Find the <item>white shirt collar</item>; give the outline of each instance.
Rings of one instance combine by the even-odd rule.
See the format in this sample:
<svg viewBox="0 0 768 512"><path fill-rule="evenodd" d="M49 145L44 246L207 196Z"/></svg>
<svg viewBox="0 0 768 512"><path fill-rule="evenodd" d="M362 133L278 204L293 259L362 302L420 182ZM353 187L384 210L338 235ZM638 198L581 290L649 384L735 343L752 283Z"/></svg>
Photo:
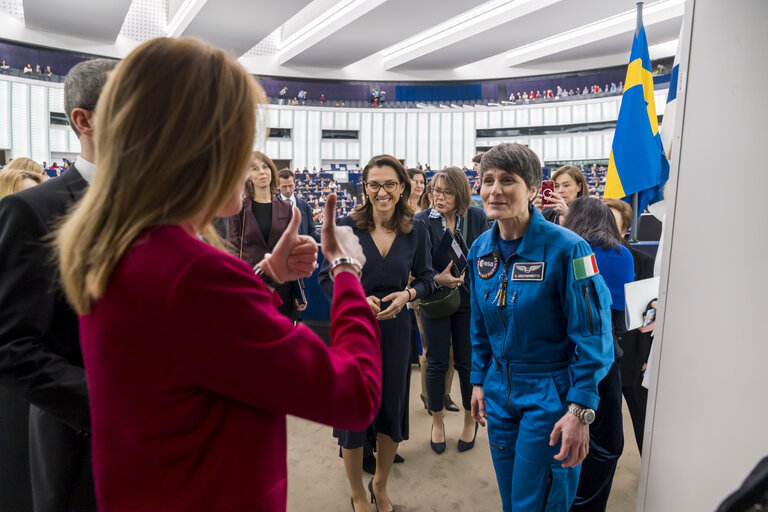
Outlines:
<svg viewBox="0 0 768 512"><path fill-rule="evenodd" d="M290 198L286 198L281 192L280 196L282 199L286 201L291 203L294 207L296 204L295 194L293 194Z"/></svg>
<svg viewBox="0 0 768 512"><path fill-rule="evenodd" d="M95 164L86 160L83 156L79 154L74 164L75 167L82 177L89 185L92 183L95 173Z"/></svg>

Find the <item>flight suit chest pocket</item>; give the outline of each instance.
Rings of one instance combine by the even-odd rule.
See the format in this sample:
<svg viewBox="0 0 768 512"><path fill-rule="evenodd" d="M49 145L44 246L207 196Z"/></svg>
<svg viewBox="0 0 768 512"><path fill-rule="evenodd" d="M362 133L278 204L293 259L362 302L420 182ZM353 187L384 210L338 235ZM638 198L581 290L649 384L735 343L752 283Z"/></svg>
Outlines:
<svg viewBox="0 0 768 512"><path fill-rule="evenodd" d="M578 306L580 325L580 333L585 336L600 335L604 333L611 328L610 308L612 301L611 296L609 291L602 281L598 282L595 278L578 280L574 283L572 292L575 294L575 300Z"/></svg>

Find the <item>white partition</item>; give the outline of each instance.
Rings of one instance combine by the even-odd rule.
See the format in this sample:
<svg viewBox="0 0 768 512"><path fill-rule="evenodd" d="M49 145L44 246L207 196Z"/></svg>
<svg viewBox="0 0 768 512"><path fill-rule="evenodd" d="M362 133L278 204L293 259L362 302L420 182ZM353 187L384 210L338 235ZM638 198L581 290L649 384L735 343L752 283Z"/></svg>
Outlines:
<svg viewBox="0 0 768 512"><path fill-rule="evenodd" d="M765 232L763 200L749 200L746 193L733 195L735 174L739 184L761 184L764 180L765 114L768 110L768 96L752 93L752 84L764 84L768 78L767 37L768 3L763 0L742 0L736 9L730 2L687 1L680 78L683 94L679 93L664 243L659 307L651 383L637 511L712 511L729 494L739 487L756 463L768 454L768 390L766 383L768 352L765 322L768 282L765 265L768 248ZM723 95L713 94L712 85L727 80ZM714 103L727 96L727 106Z"/></svg>
<svg viewBox="0 0 768 512"><path fill-rule="evenodd" d="M253 146L276 159L291 160L293 167L322 168L322 160L359 160L362 166L375 154L388 153L405 160L407 166L416 166L418 162L436 169L449 165L470 166L477 147L513 140L501 138L477 139L476 130L552 125L563 125L615 119L620 98L610 97L557 103L492 107L413 109L363 109L277 105L265 105L259 124L262 134L267 127L291 129L291 138L258 139ZM50 112L63 112L63 84L3 76L0 80L0 149L11 149L11 156L29 156L40 161L51 161L50 153L75 153L79 151L79 142L69 129L50 125ZM517 138L518 142L541 141L535 143L539 155L547 160L580 159L604 159L608 157L613 130L592 134L577 140L575 134ZM322 140L322 130L357 130L357 141ZM657 94L657 108L662 113L665 91ZM547 138L558 139L545 144Z"/></svg>

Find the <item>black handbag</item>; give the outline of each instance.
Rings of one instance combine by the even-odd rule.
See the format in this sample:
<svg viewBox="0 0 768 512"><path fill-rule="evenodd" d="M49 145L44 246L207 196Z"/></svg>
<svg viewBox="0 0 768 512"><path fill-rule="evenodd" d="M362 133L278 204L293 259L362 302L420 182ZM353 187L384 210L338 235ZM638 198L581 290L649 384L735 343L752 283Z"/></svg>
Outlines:
<svg viewBox="0 0 768 512"><path fill-rule="evenodd" d="M440 288L426 298L420 300L419 311L427 317L432 319L445 317L453 314L459 309L461 302L460 290L461 286L452 289L446 288ZM456 235L462 250L465 251L466 244L463 242L466 237L467 214L466 212L462 219L461 233L457 232Z"/></svg>

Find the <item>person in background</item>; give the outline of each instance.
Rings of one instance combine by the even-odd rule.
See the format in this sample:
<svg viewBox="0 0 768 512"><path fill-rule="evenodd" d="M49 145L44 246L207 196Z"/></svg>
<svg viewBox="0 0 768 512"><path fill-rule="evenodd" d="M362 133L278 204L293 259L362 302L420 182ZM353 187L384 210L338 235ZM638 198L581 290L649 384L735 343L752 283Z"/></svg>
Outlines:
<svg viewBox="0 0 768 512"><path fill-rule="evenodd" d="M633 259L629 251L623 244L611 210L597 198L583 197L573 201L564 225L587 241L592 248L598 268L610 291L610 306L615 358L607 375L599 383L600 406L597 410L595 420L590 426L590 445L589 452L582 465L582 472L576 496L571 510L581 512L605 512L617 463L622 453L624 444L622 417L622 389L619 365L622 353L615 334L625 332L624 311L625 307L624 284L634 281L634 268Z"/></svg>
<svg viewBox="0 0 768 512"><path fill-rule="evenodd" d="M450 353L452 348L454 366L458 373L464 411L463 426L458 442L458 450L462 452L473 448L478 426L471 413L471 399L472 389L470 381L471 354L469 289L464 284L464 273L452 272L453 261L444 268L435 268L434 282L436 287L459 288L460 304L456 311L446 316L433 319L421 313L421 323L426 343L428 401L433 420L431 430L430 446L438 455L446 450L446 439L443 409L447 401L446 374L453 371L450 360ZM431 192L433 207L418 214L415 218L423 221L427 226L431 241L433 262L439 257L436 251L441 250L441 243L446 233L450 232L465 256L473 242L488 229L487 217L483 210L471 205L471 193L466 174L457 167L449 167L436 173L431 182Z"/></svg>
<svg viewBox="0 0 768 512"><path fill-rule="evenodd" d="M48 175L45 170L44 167L33 160L25 157L16 157L3 169L8 170L23 170L38 175L40 178L40 182L44 181L48 179Z"/></svg>
<svg viewBox="0 0 768 512"><path fill-rule="evenodd" d="M40 65L39 64L35 66L34 74L40 75L42 74L42 70Z"/></svg>
<svg viewBox="0 0 768 512"><path fill-rule="evenodd" d="M50 65L46 65L46 67L45 72L46 76L51 77L55 74L53 73Z"/></svg>
<svg viewBox="0 0 768 512"><path fill-rule="evenodd" d="M10 493L0 488L0 499L23 499L30 480L34 506L20 509L25 512L96 511L91 465L90 410L76 314L61 293L49 242L51 234L72 205L80 198L95 175L94 109L108 74L116 66L116 60L98 59L77 63L67 74L64 85L64 108L71 127L79 140L81 151L74 164L62 176L4 198L0 203L0 269L14 268L14 272L0 272L0 385L30 404L28 419L29 472L22 466L13 468L14 480L0 479L0 484L13 486ZM2 511L15 510L3 504ZM0 465L7 460L0 457Z"/></svg>
<svg viewBox="0 0 768 512"><path fill-rule="evenodd" d="M288 87L284 86L279 92L279 104L283 105L288 91Z"/></svg>
<svg viewBox="0 0 768 512"><path fill-rule="evenodd" d="M387 488L388 477L400 442L409 439L408 403L410 382L411 326L409 316L403 309L406 303L430 295L433 287L429 240L424 222L413 219L409 201L411 186L408 174L398 159L388 155L372 157L362 172L366 201L349 216L339 220L338 224L350 226L362 245L366 260L362 273L362 281L369 305L379 321L383 367L383 385L381 406L373 423L365 430L353 431L336 428L333 433L342 449L343 460L352 495L352 505L355 511L368 511L365 489L362 482L362 467L365 444L375 442L377 446L375 475L368 483L371 500L381 512L394 510ZM334 290L327 257L319 275L319 284L330 299Z"/></svg>
<svg viewBox="0 0 768 512"><path fill-rule="evenodd" d="M411 180L412 192L410 198L410 203L415 215L431 207L431 196L426 183L426 174L422 169L410 168L408 174ZM420 398L426 410L432 414L429 408L426 378L427 373L426 340L419 312L419 301L409 302L409 307L414 313L413 317L417 327L422 346L422 351L418 358L421 378L421 389ZM448 410L458 413L459 409L450 396L453 379L453 353L451 348L449 362L449 370L445 374L445 395L444 406Z"/></svg>
<svg viewBox="0 0 768 512"><path fill-rule="evenodd" d="M0 60L0 70L9 70L10 68L5 59L1 59L3 60Z"/></svg>
<svg viewBox="0 0 768 512"><path fill-rule="evenodd" d="M313 220L312 210L308 203L295 195L296 186L295 175L289 168L283 168L278 173L278 188L280 191L279 198L300 210L302 219L299 230L300 235L310 235L315 241L320 242L320 233Z"/></svg>
<svg viewBox="0 0 768 512"><path fill-rule="evenodd" d="M479 236L469 251L472 348L472 414L481 425L488 425L489 443L504 511L566 511L574 500L582 461L588 453L589 427L599 403L597 386L608 371L614 359L611 339L610 292L594 263L594 255L588 243L574 233L544 219L532 203L542 179L541 163L535 153L524 145L503 143L487 151L481 162L481 195L487 216L495 221L493 228Z"/></svg>
<svg viewBox="0 0 768 512"><path fill-rule="evenodd" d="M357 277L365 256L351 233L329 222L324 228L325 247L335 284L332 348L303 325L296 326L277 311L274 286L309 275L316 266L317 248L313 239L298 234L299 215L297 211L270 255L258 260L256 268L225 252L210 223L213 217L235 214L241 207L242 188L252 161L257 107L267 99L252 77L227 53L190 38L159 38L146 41L120 62L98 105L97 166L99 170L93 185L57 233L56 238L63 289L80 316L82 346L92 405L94 464L100 510L119 512L143 510L253 510L283 512L286 506L286 414L357 429L371 420L379 404L381 379L377 327ZM169 58L179 66L164 66Z"/></svg>
<svg viewBox="0 0 768 512"><path fill-rule="evenodd" d="M13 169L6 167L0 173L0 200L4 197L32 187L43 182L42 176L36 173L23 170Z"/></svg>
<svg viewBox="0 0 768 512"><path fill-rule="evenodd" d="M648 390L642 386L643 375L648 359L652 342L651 332L642 332L638 329L624 332L616 332L617 341L623 352L620 364L620 369L622 384L622 390L631 418L638 450L642 454L643 438ZM642 251L631 247L625 239L631 223L632 209L629 204L622 200L602 198L603 203L609 207L614 216L623 244L632 253L635 281L651 278L654 274L654 258Z"/></svg>
<svg viewBox="0 0 768 512"><path fill-rule="evenodd" d="M533 203L541 212L547 220L562 225L567 217L569 209L569 204L577 198L589 196L589 186L586 179L579 169L574 166L567 165L559 168L551 175L554 182L554 190L549 199L550 204L547 206L542 206L542 197L540 192Z"/></svg>
<svg viewBox="0 0 768 512"><path fill-rule="evenodd" d="M253 267L262 259L273 250L289 223L293 212L291 205L277 196L278 175L274 162L263 153L255 150L248 178L245 183L245 193L239 213L228 218L227 225L227 240L233 249L235 255L244 260ZM306 309L306 304L300 302L301 291L295 287L301 284L293 282L280 283L276 290L282 301L279 311L295 322L299 319L298 312Z"/></svg>

